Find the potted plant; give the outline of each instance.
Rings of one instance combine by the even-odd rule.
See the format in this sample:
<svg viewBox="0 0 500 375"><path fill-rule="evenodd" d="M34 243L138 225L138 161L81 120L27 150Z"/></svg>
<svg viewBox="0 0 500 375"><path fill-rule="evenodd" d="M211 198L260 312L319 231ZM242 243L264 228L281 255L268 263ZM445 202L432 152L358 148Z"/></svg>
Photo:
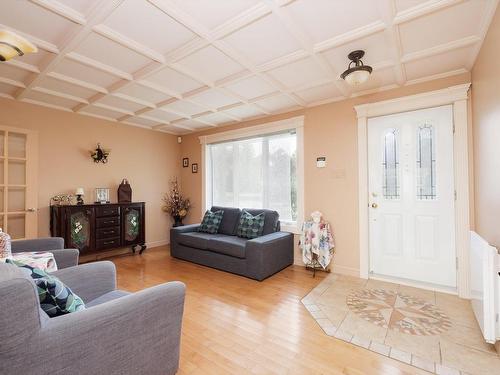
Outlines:
<svg viewBox="0 0 500 375"><path fill-rule="evenodd" d="M163 198L164 206L163 204L162 210L170 214L174 220L174 227L182 226L183 225L182 221L187 214L190 208L191 204L189 199L183 197L180 191L178 182L176 177L171 183L171 188L170 192L166 194Z"/></svg>

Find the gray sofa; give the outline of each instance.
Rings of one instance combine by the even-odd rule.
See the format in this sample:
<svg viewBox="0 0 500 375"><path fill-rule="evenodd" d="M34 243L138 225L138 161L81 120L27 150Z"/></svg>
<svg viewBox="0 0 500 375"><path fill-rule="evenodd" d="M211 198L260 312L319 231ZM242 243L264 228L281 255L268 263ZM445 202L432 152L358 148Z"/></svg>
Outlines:
<svg viewBox="0 0 500 375"><path fill-rule="evenodd" d="M217 234L212 234L197 232L199 224L188 225L171 229L171 255L174 257L237 274L261 281L293 263L293 234L280 231L279 214L275 211L268 210L244 209L253 215L265 212L265 218L263 236L249 240L236 236L241 210L237 208L219 207L214 206L210 209L213 211L224 210L223 218Z"/></svg>
<svg viewBox="0 0 500 375"><path fill-rule="evenodd" d="M172 375L176 373L179 365L180 338L185 292L185 285L179 282L169 282L131 294L116 289L116 273L114 263L103 261L61 269L53 273L83 299L87 308L82 311L51 318L41 310L35 283L16 266L0 263L0 374L46 375L65 374L93 375L97 374L132 375L140 374L157 375Z"/></svg>
<svg viewBox="0 0 500 375"><path fill-rule="evenodd" d="M59 270L60 269L78 265L79 253L79 249L64 249L64 239L59 237L48 237L46 238L42 238L23 240L14 240L11 247L12 253L25 252L48 251L52 252L56 261Z"/></svg>

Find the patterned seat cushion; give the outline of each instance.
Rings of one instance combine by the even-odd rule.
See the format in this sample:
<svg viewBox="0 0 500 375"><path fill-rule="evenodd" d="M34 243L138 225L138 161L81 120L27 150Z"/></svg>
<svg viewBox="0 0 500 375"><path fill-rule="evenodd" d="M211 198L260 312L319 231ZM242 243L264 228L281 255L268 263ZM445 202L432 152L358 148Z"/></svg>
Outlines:
<svg viewBox="0 0 500 375"><path fill-rule="evenodd" d="M221 210L214 212L207 210L205 214L201 224L198 229L198 232L202 232L211 234L215 234L218 232L220 224L221 224L224 212L225 211Z"/></svg>
<svg viewBox="0 0 500 375"><path fill-rule="evenodd" d="M247 211L243 209L240 219L237 231L237 237L252 239L262 236L264 227L265 213L261 213L255 216L251 214Z"/></svg>
<svg viewBox="0 0 500 375"><path fill-rule="evenodd" d="M40 269L29 266L29 265L8 259L6 262L18 266L25 273L31 277L37 287L40 304L43 311L50 317L54 317L78 311L85 309L85 305L82 299L71 291L72 290L56 277L51 275Z"/></svg>

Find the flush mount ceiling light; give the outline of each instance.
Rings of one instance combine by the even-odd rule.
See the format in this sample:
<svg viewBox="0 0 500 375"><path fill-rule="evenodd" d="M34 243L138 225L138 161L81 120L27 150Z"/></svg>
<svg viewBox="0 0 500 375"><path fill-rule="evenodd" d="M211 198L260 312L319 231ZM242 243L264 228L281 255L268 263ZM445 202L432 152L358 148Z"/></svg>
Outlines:
<svg viewBox="0 0 500 375"><path fill-rule="evenodd" d="M357 50L350 53L348 57L351 61L349 64L348 69L341 74L341 78L345 80L348 83L353 86L358 85L365 82L369 77L372 71L372 67L363 64L361 59L365 53L363 50Z"/></svg>
<svg viewBox="0 0 500 375"><path fill-rule="evenodd" d="M27 53L38 52L37 47L30 42L24 38L10 31L6 30L0 30L0 61L6 61L16 56L22 56Z"/></svg>

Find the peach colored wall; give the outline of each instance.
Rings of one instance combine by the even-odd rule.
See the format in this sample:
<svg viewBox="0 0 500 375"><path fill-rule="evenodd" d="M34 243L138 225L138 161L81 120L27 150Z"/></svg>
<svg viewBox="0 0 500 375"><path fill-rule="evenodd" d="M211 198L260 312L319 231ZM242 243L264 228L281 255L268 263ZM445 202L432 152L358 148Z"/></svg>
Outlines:
<svg viewBox="0 0 500 375"><path fill-rule="evenodd" d="M169 180L180 173L180 147L177 143L177 137L167 134L90 117L6 99L0 99L0 125L36 130L39 136L38 193L39 218L38 231L40 236L49 236L49 201L51 196L62 193L73 193L76 187L83 187L85 191L85 202L93 202L94 187L109 187L111 191L111 200L116 202L116 189L122 178L129 178L133 191L133 201L146 201L146 241L150 243L166 243L169 238L170 219L161 211L161 200L163 193L167 191ZM98 141L104 147L112 150L107 164L94 164L89 155L89 150L95 147Z"/></svg>
<svg viewBox="0 0 500 375"><path fill-rule="evenodd" d="M334 229L336 242L336 257L334 261L334 269L339 272L359 275L358 203L357 150L357 119L353 106L359 104L384 100L438 89L470 81L469 73L438 80L399 88L344 101L333 103L236 125L188 135L183 137L182 148L182 157L189 157L191 162L198 163L201 171L201 147L198 139L199 135L213 133L233 128L253 125L299 115L305 115L304 135L305 149L305 205L306 215L318 208L332 224ZM192 199L194 207L187 221L194 222L200 220L202 192L201 173L192 174L190 169L184 168L181 173L184 193ZM325 156L327 160L327 168L317 170L315 163L317 156ZM302 263L297 249L296 249L296 264Z"/></svg>
<svg viewBox="0 0 500 375"><path fill-rule="evenodd" d="M500 58L500 8L495 15L472 71L472 101L473 113L474 147L475 195L475 230L491 244L500 248L500 157L498 152L500 139L500 74L498 70L498 62Z"/></svg>

